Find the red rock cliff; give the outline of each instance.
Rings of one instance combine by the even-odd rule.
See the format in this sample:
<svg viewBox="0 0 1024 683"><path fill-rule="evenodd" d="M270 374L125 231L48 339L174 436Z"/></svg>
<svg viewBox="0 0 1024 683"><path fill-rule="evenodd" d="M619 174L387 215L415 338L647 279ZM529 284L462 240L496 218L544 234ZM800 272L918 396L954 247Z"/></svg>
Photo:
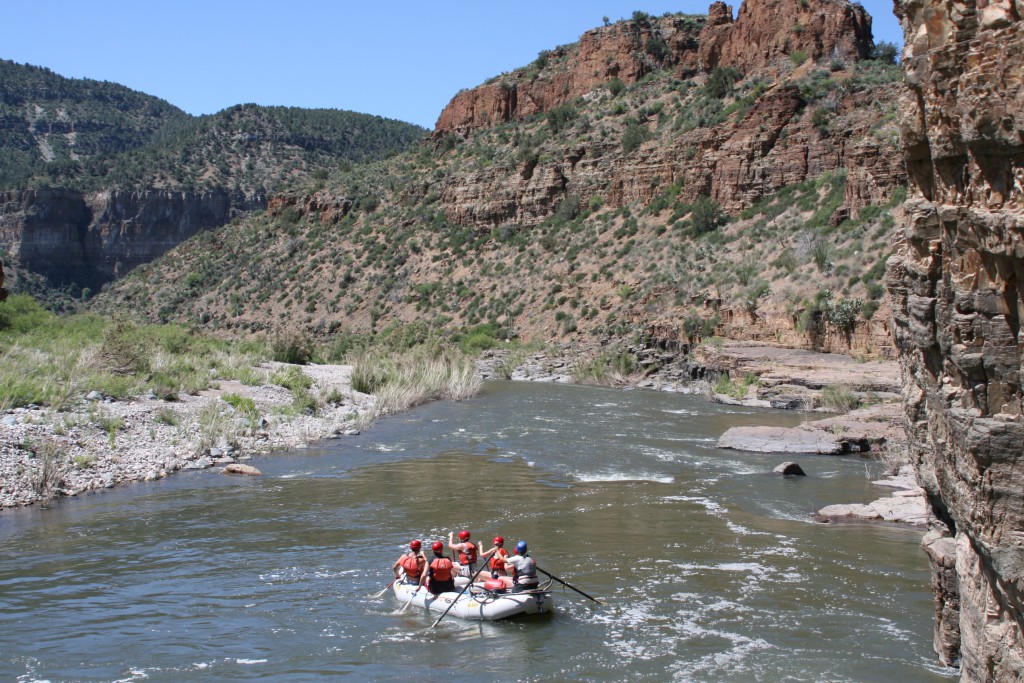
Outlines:
<svg viewBox="0 0 1024 683"><path fill-rule="evenodd" d="M902 104L903 142L911 187L898 255L889 262L888 282L893 301L896 339L904 374L906 421L919 479L926 488L937 522L926 540L936 588L936 649L944 663L961 662L962 681L1024 681L1024 400L1021 375L1024 347L1020 324L1024 313L1024 25L1019 2L956 3L951 0L903 0L896 4L905 29L904 72L911 91Z"/></svg>
<svg viewBox="0 0 1024 683"><path fill-rule="evenodd" d="M520 69L478 87L458 93L443 110L434 129L435 136L453 132L463 133L544 112L577 98L617 77L628 86L656 69L669 68L681 76L722 66L769 76L792 67L791 55L802 53L811 60L834 56L851 61L866 57L872 50L871 19L861 6L840 0L749 0L741 5L735 22L732 18L732 8L719 1L710 6L708 17L664 17L638 21L625 21L586 32L576 44L553 50L531 67Z"/></svg>

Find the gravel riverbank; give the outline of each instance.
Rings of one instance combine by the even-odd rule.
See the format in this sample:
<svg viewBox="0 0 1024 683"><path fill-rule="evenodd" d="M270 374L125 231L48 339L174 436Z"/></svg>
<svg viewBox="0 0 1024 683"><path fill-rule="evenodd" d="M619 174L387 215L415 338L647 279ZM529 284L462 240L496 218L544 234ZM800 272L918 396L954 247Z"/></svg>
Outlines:
<svg viewBox="0 0 1024 683"><path fill-rule="evenodd" d="M314 414L294 408L292 391L268 382L257 387L226 380L196 396L182 395L175 401L163 401L150 394L131 401L115 401L92 392L74 408L60 412L43 407L25 407L9 411L0 418L0 508L44 502L56 496L75 495L128 482L157 480L181 469L206 469L243 461L255 454L295 448L334 436L357 432L375 414L373 397L351 390L351 367L338 365L295 366L314 382L309 392L320 401L320 409ZM267 377L283 368L283 364L269 362L257 369Z"/></svg>

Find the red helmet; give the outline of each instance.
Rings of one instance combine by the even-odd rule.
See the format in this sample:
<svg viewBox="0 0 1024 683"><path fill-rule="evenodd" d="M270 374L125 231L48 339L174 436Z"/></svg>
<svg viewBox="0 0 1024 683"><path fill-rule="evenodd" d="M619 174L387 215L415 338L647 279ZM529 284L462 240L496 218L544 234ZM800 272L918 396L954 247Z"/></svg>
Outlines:
<svg viewBox="0 0 1024 683"><path fill-rule="evenodd" d="M503 537L499 536L495 536L493 540L493 544L497 546L503 546L504 542L504 541Z"/></svg>
<svg viewBox="0 0 1024 683"><path fill-rule="evenodd" d="M470 540L470 534L467 530L463 530L458 533L458 537L460 541L464 542Z"/></svg>
<svg viewBox="0 0 1024 683"><path fill-rule="evenodd" d="M443 542L438 541L432 542L432 549L435 553L439 553L443 552L444 546Z"/></svg>
<svg viewBox="0 0 1024 683"><path fill-rule="evenodd" d="M412 540L409 545L410 549L415 552L419 552L422 546L421 541L417 539L418 540Z"/></svg>

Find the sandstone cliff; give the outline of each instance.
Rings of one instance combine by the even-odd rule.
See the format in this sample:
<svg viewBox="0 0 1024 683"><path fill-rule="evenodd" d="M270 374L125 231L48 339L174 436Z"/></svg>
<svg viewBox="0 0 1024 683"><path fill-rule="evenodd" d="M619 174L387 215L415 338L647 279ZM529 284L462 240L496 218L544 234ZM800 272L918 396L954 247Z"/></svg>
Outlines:
<svg viewBox="0 0 1024 683"><path fill-rule="evenodd" d="M867 58L872 49L871 18L861 6L838 0L809 0L800 4L789 0L770 0L743 3L734 22L731 7L720 1L712 3L707 16L686 16L646 17L599 28L584 33L578 42L544 54L532 65L497 78L488 83L459 93L443 110L435 127L435 136L452 132L466 133L481 128L542 113L593 91L614 78L629 86L655 70L669 68L680 78L722 67L732 67L743 73L756 71L761 77L772 78L792 70L794 58L815 61L830 58L852 61Z"/></svg>
<svg viewBox="0 0 1024 683"><path fill-rule="evenodd" d="M18 267L41 274L56 286L75 284L96 289L139 265L150 261L198 232L220 226L229 221L235 212L265 207L265 198L233 196L227 192L179 192L154 190L141 192L109 191L86 195L66 189L38 189L0 193L0 245Z"/></svg>
<svg viewBox="0 0 1024 683"><path fill-rule="evenodd" d="M925 544L936 576L936 649L944 663L960 662L963 681L1024 681L1024 425L1021 376L1022 350L1021 319L1024 314L1024 33L1019 2L955 3L950 0L904 0L897 4L905 32L904 70L911 92L902 105L902 136L911 189L898 253L889 263L888 283L893 300L895 332L904 374L906 421L919 480L925 486L937 523Z"/></svg>
<svg viewBox="0 0 1024 683"><path fill-rule="evenodd" d="M449 176L439 195L449 221L486 229L509 222L530 226L543 222L568 196L619 208L637 202L647 205L662 187L678 184L685 202L708 196L733 215L784 187L839 170L847 175L846 199L833 220L857 216L863 206L885 203L904 180L903 162L894 151L894 135L883 134L885 121L895 109L897 85L860 86L853 67L872 52L871 20L862 7L842 1L759 0L742 4L734 22L731 8L720 2L712 3L707 17L671 16L621 22L589 31L575 44L558 48L532 65L455 96L439 117L434 136L465 136L478 144L492 144L490 131L506 123L518 132L535 115L571 117L577 108L585 111L593 132L582 126L575 145L561 149L518 150L516 160ZM708 86L713 71L742 81L748 94L728 108L686 89L678 99L681 110L672 127L679 131L666 135L666 117L673 99L637 108L636 125L649 142L627 149L605 123L611 78L627 85L662 74L662 80L685 79ZM723 122L715 119L721 111L739 112ZM837 86L824 96L820 84L828 82ZM696 120L680 126L680 119L689 117Z"/></svg>

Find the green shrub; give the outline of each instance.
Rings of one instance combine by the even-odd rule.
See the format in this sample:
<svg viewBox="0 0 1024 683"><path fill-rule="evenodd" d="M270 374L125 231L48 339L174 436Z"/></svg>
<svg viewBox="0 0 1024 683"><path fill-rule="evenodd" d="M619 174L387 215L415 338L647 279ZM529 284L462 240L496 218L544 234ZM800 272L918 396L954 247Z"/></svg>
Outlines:
<svg viewBox="0 0 1024 683"><path fill-rule="evenodd" d="M831 412L843 414L847 413L856 408L860 405L861 400L859 396L847 386L843 385L828 385L821 391L821 399L823 407Z"/></svg>
<svg viewBox="0 0 1024 683"><path fill-rule="evenodd" d="M234 393L229 393L221 396L221 399L233 407L238 412L251 419L258 417L259 412L253 399L248 397L244 397Z"/></svg>
<svg viewBox="0 0 1024 683"><path fill-rule="evenodd" d="M14 333L23 334L38 328L54 320L54 315L45 309L33 298L24 294L10 295L5 301L0 302L0 332L9 330Z"/></svg>
<svg viewBox="0 0 1024 683"><path fill-rule="evenodd" d="M706 196L701 195L691 206L690 224L695 234L699 235L712 232L725 223L726 217L717 202Z"/></svg>
<svg viewBox="0 0 1024 683"><path fill-rule="evenodd" d="M627 124L622 140L622 149L625 154L630 154L640 147L648 138L649 133L647 129L637 121L631 119Z"/></svg>
<svg viewBox="0 0 1024 683"><path fill-rule="evenodd" d="M736 81L740 79L741 75L737 69L730 67L716 67L710 73L704 86L704 90L707 95L714 99L719 100L730 94Z"/></svg>
<svg viewBox="0 0 1024 683"><path fill-rule="evenodd" d="M287 366L271 375L269 379L271 383L282 387L294 392L298 390L304 391L312 388L313 380L299 368L294 366Z"/></svg>
<svg viewBox="0 0 1024 683"><path fill-rule="evenodd" d="M308 364L311 360L313 353L313 345L311 339L303 332L298 330L281 328L275 331L270 341L271 355L272 359L278 362L300 365Z"/></svg>

